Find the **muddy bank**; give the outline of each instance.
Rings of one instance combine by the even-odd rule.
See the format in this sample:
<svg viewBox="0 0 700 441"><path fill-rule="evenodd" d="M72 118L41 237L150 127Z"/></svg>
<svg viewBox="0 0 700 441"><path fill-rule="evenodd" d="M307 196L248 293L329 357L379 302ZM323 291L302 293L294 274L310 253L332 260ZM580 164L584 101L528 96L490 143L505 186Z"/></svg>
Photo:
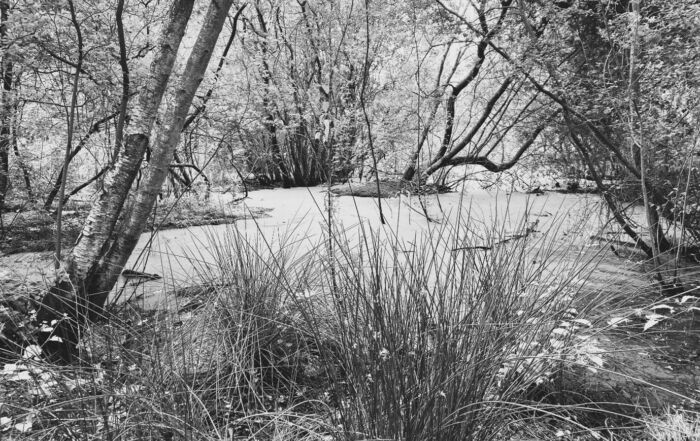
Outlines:
<svg viewBox="0 0 700 441"><path fill-rule="evenodd" d="M338 196L373 197L392 198L401 195L421 195L447 193L451 191L450 188L433 184L426 184L420 185L416 183L399 180L400 181L380 181L378 186L376 182L349 183L332 186L330 192Z"/></svg>
<svg viewBox="0 0 700 441"><path fill-rule="evenodd" d="M195 226L228 224L242 219L263 217L269 209L259 208L245 209L207 202L188 201L180 203L170 202L163 203L156 207L144 231L150 231L185 228ZM3 214L4 231L0 232L0 254L7 255L28 252L54 251L55 247L55 215L42 209L32 209L6 213ZM63 213L62 244L63 248L70 248L75 242L82 228L89 211L89 206L84 205Z"/></svg>

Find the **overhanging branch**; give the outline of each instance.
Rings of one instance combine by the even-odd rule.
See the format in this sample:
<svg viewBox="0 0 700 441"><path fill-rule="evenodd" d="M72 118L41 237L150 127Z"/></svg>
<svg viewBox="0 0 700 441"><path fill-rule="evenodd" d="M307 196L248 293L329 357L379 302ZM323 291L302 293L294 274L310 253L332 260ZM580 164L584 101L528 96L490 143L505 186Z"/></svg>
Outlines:
<svg viewBox="0 0 700 441"><path fill-rule="evenodd" d="M475 165L479 165L490 171L496 173L505 171L515 166L522 156L533 144L544 129L556 115L560 113L560 110L557 110L543 123L537 127L533 133L528 138L509 161L500 163L496 163L486 156L471 155L452 158L445 162L443 166Z"/></svg>
<svg viewBox="0 0 700 441"><path fill-rule="evenodd" d="M620 149L586 117L571 107L564 98L551 91L538 81L531 75L523 69L519 69L526 79L539 91L561 106L564 111L570 116L575 117L599 142L610 150L617 158L635 177L641 178L641 171L625 158ZM444 4L443 0L437 0L438 4L449 13L457 18L468 27L471 31L483 36L484 33L467 20L460 14L451 8ZM519 68L518 63L504 50L493 42L493 40L488 40L487 43L492 49L515 67Z"/></svg>

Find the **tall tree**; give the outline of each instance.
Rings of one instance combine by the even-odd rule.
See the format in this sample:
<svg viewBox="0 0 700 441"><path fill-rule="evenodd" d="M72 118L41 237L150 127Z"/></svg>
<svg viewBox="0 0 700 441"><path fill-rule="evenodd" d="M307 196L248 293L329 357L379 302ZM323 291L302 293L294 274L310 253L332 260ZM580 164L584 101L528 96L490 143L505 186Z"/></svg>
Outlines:
<svg viewBox="0 0 700 441"><path fill-rule="evenodd" d="M65 190L72 148L73 137L78 100L80 75L82 68L84 56L84 47L81 26L78 20L74 4L72 0L68 0L68 3L72 24L76 33L77 47L77 59L75 63L75 71L72 86L71 98L67 118L67 138L63 164L61 171L62 178L58 194L59 197L57 210L55 240L55 269L60 268L60 264L62 247L62 222Z"/></svg>
<svg viewBox="0 0 700 441"><path fill-rule="evenodd" d="M70 358L81 325L85 320L100 316L105 302L123 267L134 248L165 177L191 102L208 66L209 61L233 0L211 0L196 41L185 68L173 90L173 103L167 106L162 117L157 122L156 117L173 70L176 55L192 13L194 0L175 0L170 7L167 21L160 36L146 82L142 86L124 137L123 147L105 182L105 187L86 219L84 227L70 255L65 259L62 273L54 286L45 296L37 316L40 321L60 320L54 332L64 340L58 348L62 357ZM125 203L138 173L145 153L150 146L152 152L151 159L141 186L136 190L130 210L124 212Z"/></svg>
<svg viewBox="0 0 700 441"><path fill-rule="evenodd" d="M640 1L634 0L603 3L565 3L544 8L530 6L530 14L544 14L557 32L556 39L551 34L541 49L546 55L536 60L557 78L556 90L542 90L560 106L568 118L566 124L559 126L578 133L572 146L582 154L584 150L589 174L602 176L608 162L612 162L613 178L623 185L600 185L613 211L621 211L619 201L644 203L649 225L648 244L642 248L652 257L671 248L671 242L665 237L660 217L664 217L684 230L697 231L697 212L686 209L696 200L697 175L692 166L692 153L698 138L697 126L700 77L698 73L699 22L686 19L698 13L698 5L682 1L663 2L655 0ZM628 215L622 211L615 217L623 221ZM622 226L633 237L627 220ZM536 3L520 0L520 4Z"/></svg>
<svg viewBox="0 0 700 441"><path fill-rule="evenodd" d="M7 36L7 24L9 17L9 2L6 0L0 0L0 46L2 46L2 58L0 61L0 71L2 87L0 92L1 96L0 111L0 217L4 210L6 198L9 188L9 152L12 141L11 137L12 113L14 106L12 101L13 63L11 56L8 52L6 40ZM0 218L0 227L3 221Z"/></svg>

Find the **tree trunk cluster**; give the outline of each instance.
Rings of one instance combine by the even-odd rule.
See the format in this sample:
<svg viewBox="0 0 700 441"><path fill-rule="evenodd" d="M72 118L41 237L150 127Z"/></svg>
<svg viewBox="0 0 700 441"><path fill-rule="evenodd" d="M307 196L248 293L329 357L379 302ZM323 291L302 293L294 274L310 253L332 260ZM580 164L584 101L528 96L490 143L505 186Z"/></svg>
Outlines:
<svg viewBox="0 0 700 441"><path fill-rule="evenodd" d="M96 320L104 315L103 308L109 295L137 242L168 172L190 105L205 73L220 32L233 0L212 0L204 17L202 25L186 65L160 118L156 119L173 70L174 62L193 9L194 0L176 0L172 4L151 65L148 80L141 89L136 103L131 110L131 120L126 129L122 149L105 181L105 187L86 219L84 227L70 255L64 260L57 283L47 294L37 315L38 320L54 328L45 340L57 335L62 342L50 341L47 350L64 359L73 357L80 329L86 320ZM138 188L132 192L132 187L141 169L143 159L148 148L152 153Z"/></svg>

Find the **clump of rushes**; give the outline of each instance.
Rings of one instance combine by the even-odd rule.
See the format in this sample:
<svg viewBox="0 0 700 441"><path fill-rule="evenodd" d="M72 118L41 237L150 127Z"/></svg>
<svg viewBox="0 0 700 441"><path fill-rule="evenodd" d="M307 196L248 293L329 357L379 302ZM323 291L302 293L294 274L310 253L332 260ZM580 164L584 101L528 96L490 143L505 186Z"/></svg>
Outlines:
<svg viewBox="0 0 700 441"><path fill-rule="evenodd" d="M530 223L535 216L511 223L507 213L478 225L466 212L458 221L431 224L412 241L402 241L387 227L371 231L364 222L351 231L331 224L330 235L314 242L302 231L289 231L272 243L258 231L241 231L232 226L212 232L189 258L196 268L190 283L168 310L144 311L127 304L110 310L105 320L88 327L79 346L81 363L58 368L42 360L39 346L26 347L21 359L5 365L0 373L0 396L8 397L0 406L0 435L13 439L198 440L264 439L281 440L417 440L632 439L672 440L693 439L697 430L697 415L680 409L660 414L645 405L591 391L588 385L615 376L636 380L616 369L610 352L618 348L605 338L635 325L642 332L663 326L659 305L630 309L629 300L635 293L595 289L589 278L599 258L595 250L560 238L581 236L560 234L561 219L549 219L551 228ZM678 306L693 303L692 292L678 299ZM649 387L665 390L641 379Z"/></svg>
<svg viewBox="0 0 700 441"><path fill-rule="evenodd" d="M581 350L592 322L587 318L593 303L581 300L581 288L592 267L585 255L572 246L562 247L524 221L508 235L505 222L489 227L468 225L465 218L454 226L443 224L429 230L426 235L413 241L410 250L398 239L388 241L360 226L358 241L348 237L341 231L335 231L335 281L321 276L321 290L329 294L333 325L325 327L330 342L323 353L327 365L332 367L337 422L346 434L356 434L358 439L446 440L476 440L505 439L514 432L514 422L530 417L534 408L531 398L539 387L550 387L566 368L600 367L600 355Z"/></svg>

